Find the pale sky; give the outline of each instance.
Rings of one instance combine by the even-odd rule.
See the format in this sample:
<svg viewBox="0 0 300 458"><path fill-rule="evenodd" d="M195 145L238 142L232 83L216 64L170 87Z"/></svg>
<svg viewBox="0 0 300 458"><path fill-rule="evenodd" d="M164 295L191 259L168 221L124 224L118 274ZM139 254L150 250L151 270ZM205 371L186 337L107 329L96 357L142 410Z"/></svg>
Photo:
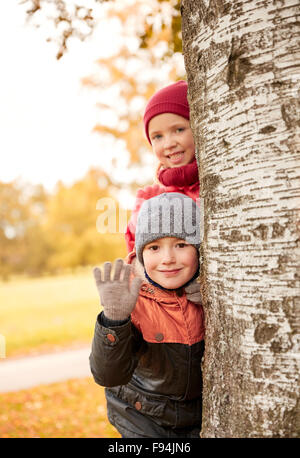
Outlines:
<svg viewBox="0 0 300 458"><path fill-rule="evenodd" d="M46 30L39 30L25 23L24 7L20 7L15 0L1 3L0 28L1 56L0 89L0 181L10 181L18 177L26 181L44 184L50 191L59 178L67 184L83 177L85 173L91 166L108 167L112 145L108 140L102 141L99 135L91 132L99 114L95 106L97 102L95 93L81 86L79 78L90 75L95 69L95 60L107 50L108 45L113 50L118 46L118 27L116 23L102 23L93 34L93 38L83 42L73 43L68 54L58 61L55 57L58 48L46 41ZM123 164L126 168L126 157ZM117 148L114 144L114 154Z"/></svg>
<svg viewBox="0 0 300 458"><path fill-rule="evenodd" d="M58 61L55 56L58 50L58 46L45 40L50 34L45 20L39 29L25 23L24 5L18 5L19 0L11 0L1 3L0 26L1 60L0 85L0 181L8 182L17 178L34 183L42 183L50 192L59 179L67 185L83 177L90 167L100 167L120 181L121 177L129 180L153 179L155 164L151 154L145 155L146 165L142 178L140 172L133 170L128 171L128 155L123 146L92 132L93 127L99 120L102 114L96 106L99 96L97 92L81 86L80 78L100 72L95 60L117 51L124 40L120 33L121 26L117 19L108 21L104 14L107 3L97 4L97 25L91 37L82 42L78 40L70 42L68 53ZM158 67L146 67L142 61L136 71L141 78L143 73L147 79L151 73L161 84L168 84L169 66L160 62ZM130 45L134 48L136 40L134 28L138 18L133 18L134 24L127 38ZM115 0L114 5L125 10L127 4L133 3L133 0ZM149 14L153 6L152 0L144 0L144 14ZM174 56L178 68L183 68L183 56ZM111 157L117 158L121 166L111 169ZM157 53L164 51L158 48ZM124 191L124 198L128 199Z"/></svg>

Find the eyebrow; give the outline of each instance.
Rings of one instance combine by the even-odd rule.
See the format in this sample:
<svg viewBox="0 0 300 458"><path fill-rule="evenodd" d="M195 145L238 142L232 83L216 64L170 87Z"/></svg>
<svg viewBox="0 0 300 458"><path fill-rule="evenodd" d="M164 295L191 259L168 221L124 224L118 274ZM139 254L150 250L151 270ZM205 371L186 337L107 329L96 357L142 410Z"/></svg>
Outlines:
<svg viewBox="0 0 300 458"><path fill-rule="evenodd" d="M189 244L185 239L181 239L181 238L169 236L170 238L174 239L174 243L182 242L183 244L183 242ZM159 239L152 241L145 245L145 247L153 244L154 245L160 244L160 239ZM163 237L161 238L165 238L167 237Z"/></svg>
<svg viewBox="0 0 300 458"><path fill-rule="evenodd" d="M152 245L156 245L160 243L157 241L152 241L154 242L150 242L145 245L145 247Z"/></svg>
<svg viewBox="0 0 300 458"><path fill-rule="evenodd" d="M172 128L180 127L185 126L185 125L184 121L180 122L181 121L176 121L176 123L170 125L169 127ZM151 131L151 129L149 129L149 134L150 136L156 134L161 133L162 129L154 131Z"/></svg>

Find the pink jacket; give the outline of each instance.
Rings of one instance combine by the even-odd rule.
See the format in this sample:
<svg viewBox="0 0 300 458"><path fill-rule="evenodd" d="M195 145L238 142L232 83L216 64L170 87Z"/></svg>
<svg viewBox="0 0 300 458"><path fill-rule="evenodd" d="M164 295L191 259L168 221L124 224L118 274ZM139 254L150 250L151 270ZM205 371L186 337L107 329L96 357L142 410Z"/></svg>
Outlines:
<svg viewBox="0 0 300 458"><path fill-rule="evenodd" d="M198 175L198 170L196 160L191 163L181 167L163 170L159 173L158 178L161 184L156 184L147 186L138 190L135 203L125 234L125 239L128 253L133 251L135 243L135 231L138 213L143 202L153 197L166 192L177 192L182 193L190 197L196 201L199 197L200 187Z"/></svg>

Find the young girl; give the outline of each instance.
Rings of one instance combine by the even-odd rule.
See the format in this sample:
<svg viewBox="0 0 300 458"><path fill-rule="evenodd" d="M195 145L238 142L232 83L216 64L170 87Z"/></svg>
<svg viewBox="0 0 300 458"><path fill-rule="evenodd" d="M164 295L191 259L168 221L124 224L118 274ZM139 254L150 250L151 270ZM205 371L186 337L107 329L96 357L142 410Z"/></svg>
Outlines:
<svg viewBox="0 0 300 458"><path fill-rule="evenodd" d="M130 281L132 266L117 259L113 276L111 279L111 263L104 263L104 277L98 267L93 270L103 309L97 319L90 358L91 371L96 382L105 387L109 420L117 429L123 437L142 438L185 438L199 437L202 412L202 384L201 361L204 349L204 316L202 306L189 301L185 293L185 287L198 276L200 236L199 208L192 199L180 193L164 193L144 202L138 216L135 245L137 261L143 266L145 279L136 276Z"/></svg>
<svg viewBox="0 0 300 458"><path fill-rule="evenodd" d="M193 136L189 121L190 117L188 100L187 99L187 83L184 81L179 81L160 90L152 96L147 104L144 115L144 123L146 136L152 147L154 153L159 161L157 172L157 177L159 184L148 186L142 189L138 190L135 204L125 235L126 242L128 253L132 252L134 248L136 219L143 201L165 192L180 192L190 197L195 200L199 198L199 187L198 170L195 155L195 148Z"/></svg>

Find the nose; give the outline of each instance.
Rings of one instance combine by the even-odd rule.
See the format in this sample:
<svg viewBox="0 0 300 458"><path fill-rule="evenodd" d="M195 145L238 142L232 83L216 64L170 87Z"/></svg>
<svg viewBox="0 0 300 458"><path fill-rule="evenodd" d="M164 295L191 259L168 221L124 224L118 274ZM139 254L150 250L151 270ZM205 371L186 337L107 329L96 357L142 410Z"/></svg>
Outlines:
<svg viewBox="0 0 300 458"><path fill-rule="evenodd" d="M165 134L164 148L166 149L170 149L176 146L177 143L176 140L175 136L171 133L166 135Z"/></svg>
<svg viewBox="0 0 300 458"><path fill-rule="evenodd" d="M175 262L175 256L172 248L166 248L163 250L162 263L165 264L171 264Z"/></svg>

